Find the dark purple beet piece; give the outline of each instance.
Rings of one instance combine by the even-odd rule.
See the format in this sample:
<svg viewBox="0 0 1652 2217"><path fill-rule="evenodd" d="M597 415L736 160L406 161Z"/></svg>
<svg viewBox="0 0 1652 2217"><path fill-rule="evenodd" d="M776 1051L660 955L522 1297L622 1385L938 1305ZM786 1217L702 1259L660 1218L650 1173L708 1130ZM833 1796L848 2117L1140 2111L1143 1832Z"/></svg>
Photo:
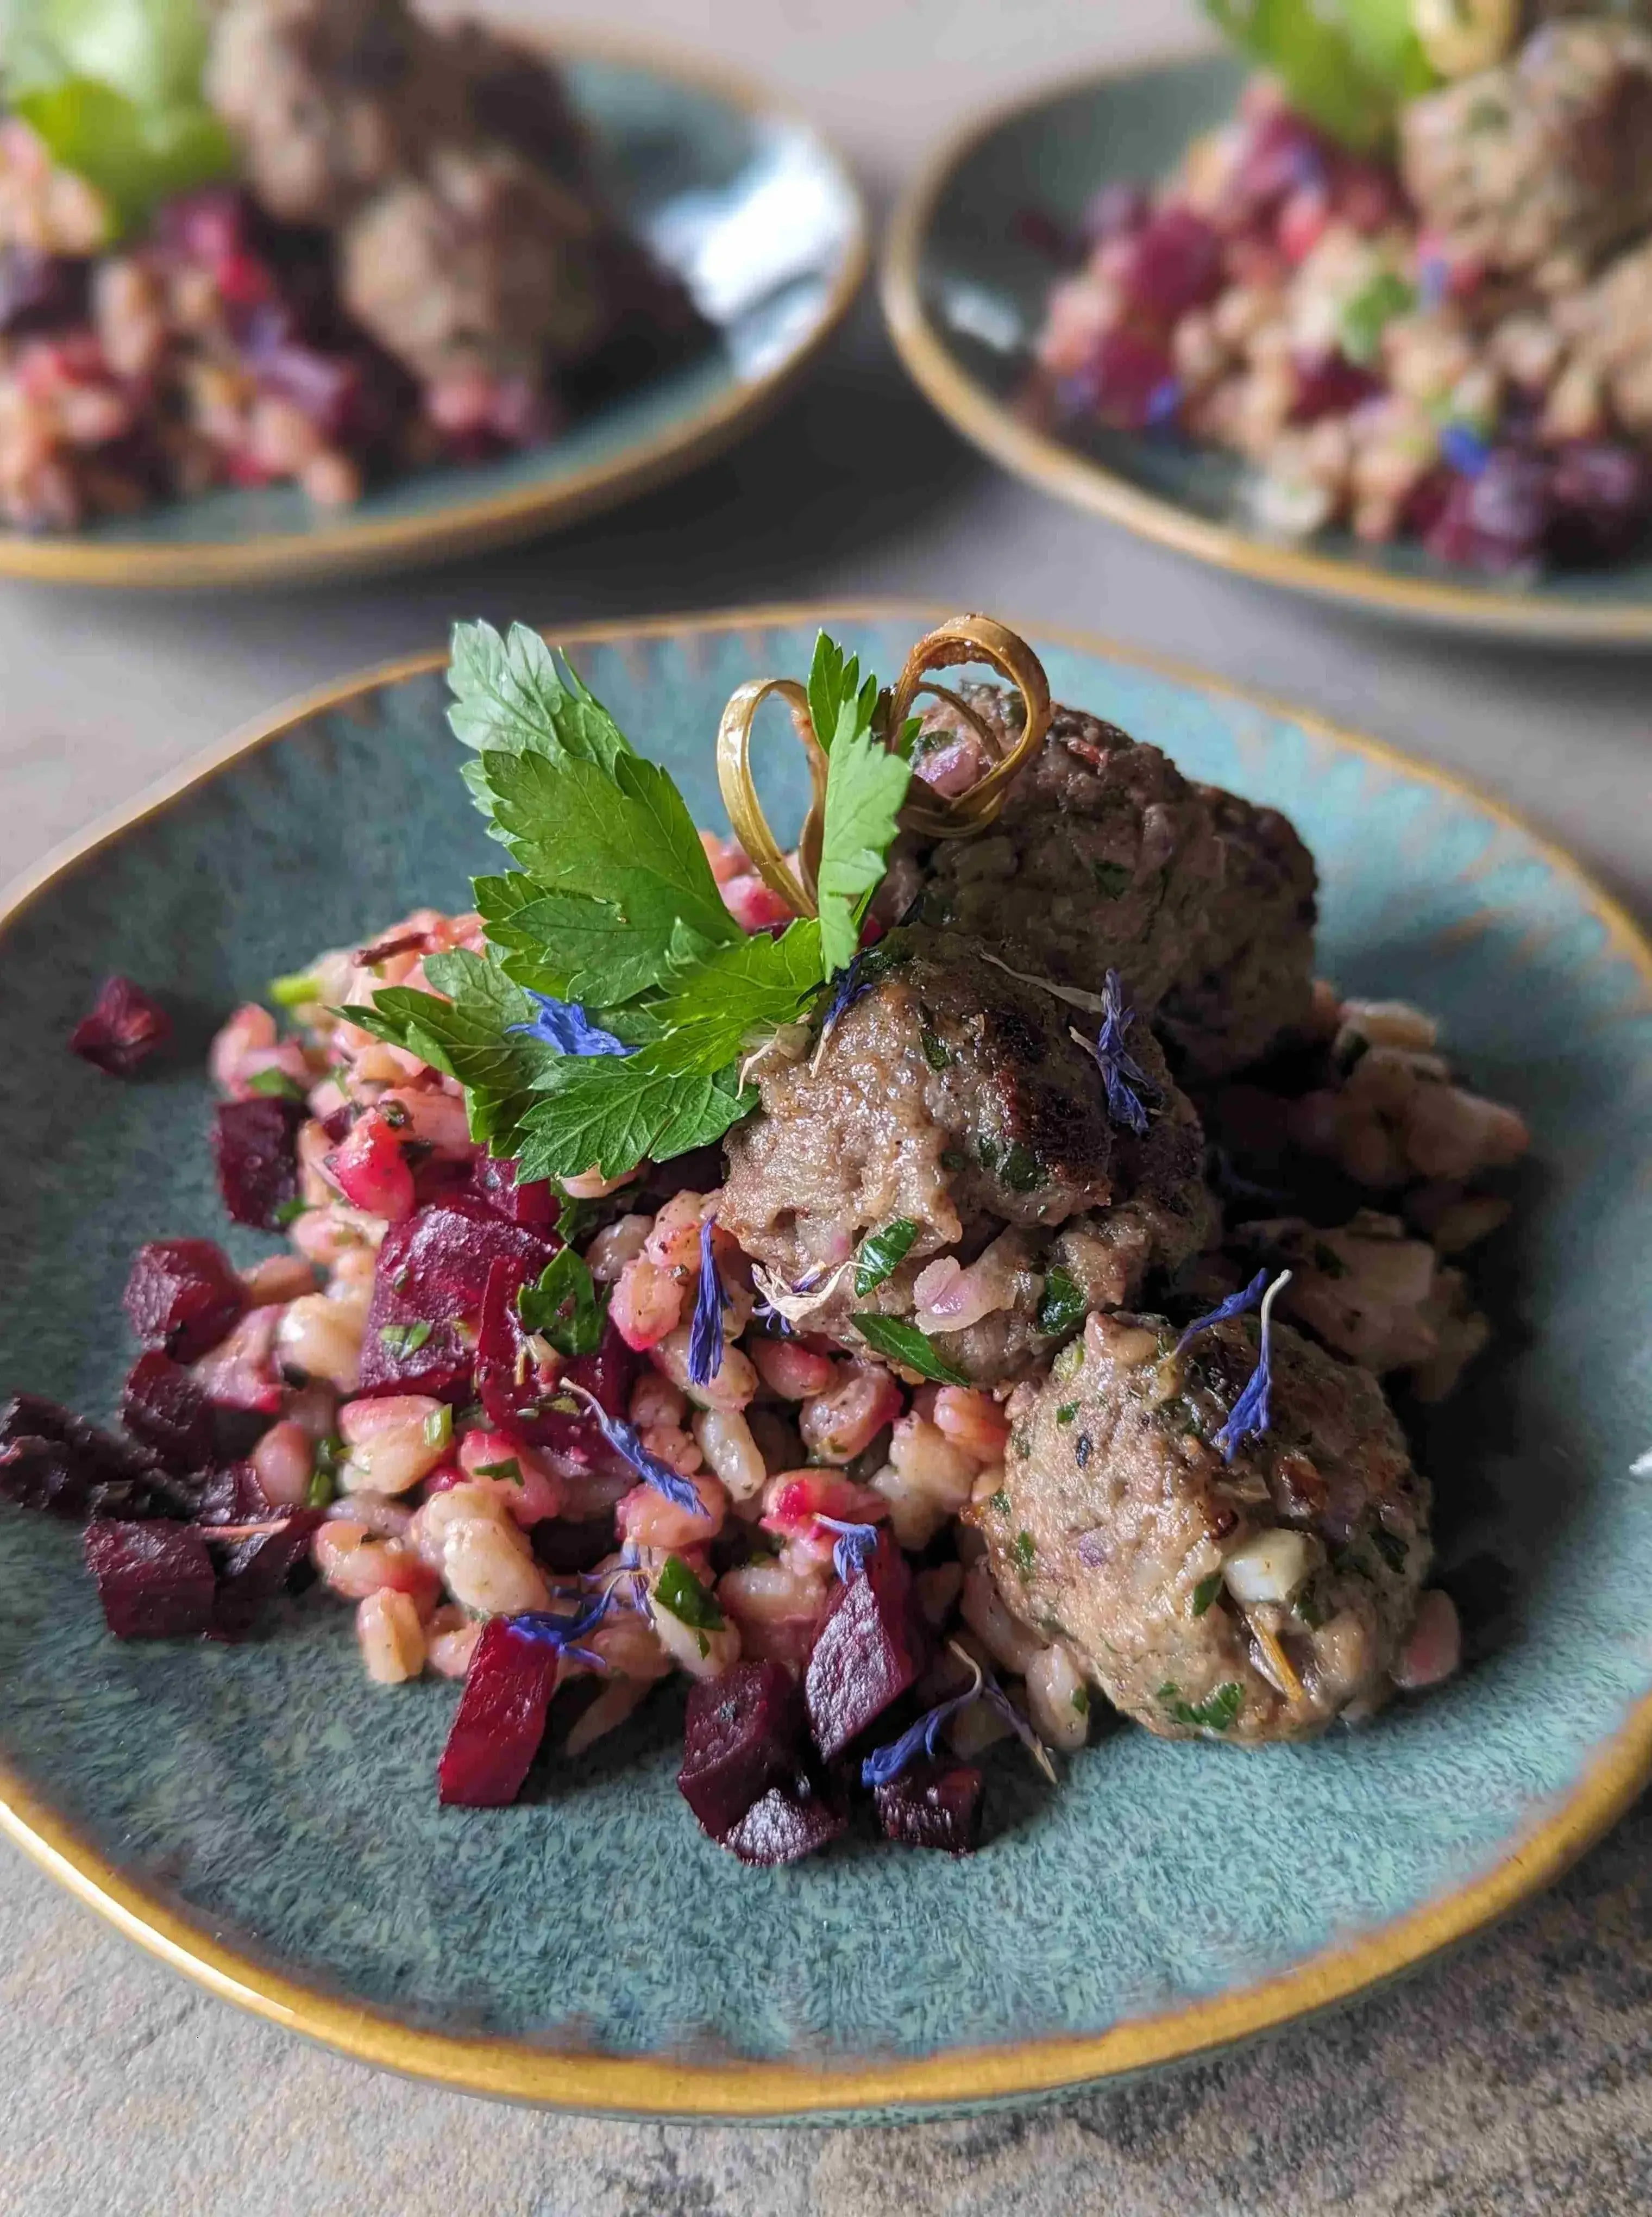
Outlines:
<svg viewBox="0 0 1652 2217"><path fill-rule="evenodd" d="M96 1584L109 1632L121 1639L185 1637L206 1633L212 1623L216 1583L211 1559L200 1534L188 1525L162 1520L142 1522L96 1519L87 1524L84 1538L86 1560Z"/></svg>
<svg viewBox="0 0 1652 2217"><path fill-rule="evenodd" d="M829 1844L847 1829L847 1817L842 1810L824 1798L806 1775L800 1775L787 1785L771 1788L724 1837L721 1843L748 1864L773 1867L794 1862Z"/></svg>
<svg viewBox="0 0 1652 2217"><path fill-rule="evenodd" d="M213 1140L220 1191L230 1216L237 1222L268 1231L280 1228L282 1213L298 1197L297 1135L308 1114L304 1103L277 1096L264 1095L218 1104Z"/></svg>
<svg viewBox="0 0 1652 2217"><path fill-rule="evenodd" d="M129 979L117 974L106 980L91 1010L76 1024L68 1041L71 1052L112 1076L129 1076L171 1036L171 1019L157 1001Z"/></svg>
<svg viewBox="0 0 1652 2217"><path fill-rule="evenodd" d="M546 1569L561 1577L593 1570L618 1547L615 1516L611 1510L598 1516L576 1519L557 1516L543 1519L529 1529L535 1557Z"/></svg>
<svg viewBox="0 0 1652 2217"><path fill-rule="evenodd" d="M141 1355L126 1378L121 1401L121 1422L127 1431L153 1452L166 1468L182 1476L206 1467L213 1461L218 1442L211 1403L189 1372L157 1349Z"/></svg>
<svg viewBox="0 0 1652 2217"><path fill-rule="evenodd" d="M472 1178L475 1191L491 1211L509 1220L547 1236L554 1234L559 1210L558 1200L552 1187L546 1180L519 1183L515 1161L492 1158L484 1152L475 1162Z"/></svg>
<svg viewBox="0 0 1652 2217"><path fill-rule="evenodd" d="M280 1513L268 1499L250 1462L239 1460L212 1470L200 1490L195 1510L194 1522L207 1525L235 1525L272 1518Z"/></svg>
<svg viewBox="0 0 1652 2217"><path fill-rule="evenodd" d="M87 306L89 262L53 255L34 247L15 243L0 245L0 333L10 337L83 322Z"/></svg>
<svg viewBox="0 0 1652 2217"><path fill-rule="evenodd" d="M1612 442L1575 442L1562 447L1556 454L1550 488L1554 511L1549 528L1547 551L1559 562L1580 565L1622 558L1652 519L1652 460L1635 448Z"/></svg>
<svg viewBox="0 0 1652 2217"><path fill-rule="evenodd" d="M219 1637L236 1640L251 1630L264 1605L285 1586L293 1572L305 1559L310 1541L324 1516L321 1510L300 1508L285 1511L277 1528L229 1543L221 1553L211 1629Z"/></svg>
<svg viewBox="0 0 1652 2217"><path fill-rule="evenodd" d="M924 1666L923 1646L914 1607L911 1578L904 1559L886 1534L881 1534L864 1571L835 1590L817 1639L805 1677L805 1700L816 1743L827 1757L835 1755L912 1685Z"/></svg>
<svg viewBox="0 0 1652 2217"><path fill-rule="evenodd" d="M52 1403L32 1395L17 1395L0 1409L0 1494L21 1506L79 1521L90 1516L120 1520L190 1515L194 1500L192 1491L170 1480L145 1452L108 1435Z"/></svg>
<svg viewBox="0 0 1652 2217"><path fill-rule="evenodd" d="M422 1393L453 1400L467 1398L475 1356L453 1327L460 1318L480 1319L493 1264L505 1262L514 1287L539 1275L557 1251L557 1244L496 1214L474 1193L457 1193L432 1201L390 1230L380 1250L362 1349L360 1391L367 1394Z"/></svg>
<svg viewBox="0 0 1652 2217"><path fill-rule="evenodd" d="M494 1616L486 1623L472 1659L460 1701L438 1767L439 1798L443 1806L499 1806L511 1803L520 1790L540 1742L558 1668L558 1652L549 1641L537 1640L515 1628L507 1619Z"/></svg>
<svg viewBox="0 0 1652 2217"><path fill-rule="evenodd" d="M230 1262L216 1244L206 1239L186 1238L145 1243L135 1257L123 1298L125 1310L139 1342L186 1364L206 1354L226 1337L243 1312L246 1301L245 1289Z"/></svg>
<svg viewBox="0 0 1652 2217"><path fill-rule="evenodd" d="M596 1467L610 1454L597 1427L589 1417L548 1405L558 1388L539 1384L520 1320L516 1298L524 1279L515 1263L502 1257L494 1267L482 1309L475 1363L476 1393L490 1422L539 1446ZM571 1358L558 1375L585 1388L609 1415L623 1414L640 1361L610 1323L595 1355Z"/></svg>
<svg viewBox="0 0 1652 2217"><path fill-rule="evenodd" d="M977 1766L923 1764L873 1791L880 1826L888 1839L908 1846L940 1850L959 1856L974 1852L979 1843L984 1780L983 1771Z"/></svg>
<svg viewBox="0 0 1652 2217"><path fill-rule="evenodd" d="M798 1770L804 1718L795 1682L778 1661L742 1661L719 1678L695 1683L687 1697L682 1764L678 1775L678 1788L705 1831L718 1839L726 1835L772 1787L792 1782Z"/></svg>

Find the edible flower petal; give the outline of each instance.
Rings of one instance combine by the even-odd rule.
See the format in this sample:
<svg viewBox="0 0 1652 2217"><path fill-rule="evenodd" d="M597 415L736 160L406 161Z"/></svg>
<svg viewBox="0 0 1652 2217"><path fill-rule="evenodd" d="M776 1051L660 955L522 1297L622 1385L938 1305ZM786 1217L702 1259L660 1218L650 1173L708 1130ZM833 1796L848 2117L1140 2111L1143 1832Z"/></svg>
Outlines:
<svg viewBox="0 0 1652 2217"><path fill-rule="evenodd" d="M713 1226L709 1218L701 1223L700 1238L700 1278L689 1340L688 1372L693 1384L704 1387L716 1376L723 1363L724 1347L723 1312L724 1295L713 1251Z"/></svg>
<svg viewBox="0 0 1652 2217"><path fill-rule="evenodd" d="M833 1550L834 1566L838 1578L847 1585L855 1575L864 1572L871 1555L876 1551L878 1535L877 1527L869 1523L848 1522L817 1513L814 1522L837 1534Z"/></svg>
<svg viewBox="0 0 1652 2217"><path fill-rule="evenodd" d="M862 1761L862 1782L869 1788L887 1785L903 1775L922 1751L933 1760L940 1728L953 1715L971 1703L982 1690L983 1680L981 1666L972 1657L964 1656L974 1674L973 1683L959 1694L942 1701L923 1714L896 1740L873 1751Z"/></svg>
<svg viewBox="0 0 1652 2217"><path fill-rule="evenodd" d="M565 1395L582 1405L610 1448L644 1481L674 1505L692 1513L702 1510L700 1497L690 1480L680 1475L644 1446L638 1430L626 1420L610 1414L588 1389L568 1378L558 1381L558 1400Z"/></svg>
<svg viewBox="0 0 1652 2217"><path fill-rule="evenodd" d="M1267 1288L1268 1273L1265 1266L1242 1290L1227 1297L1212 1311L1196 1320L1184 1331L1173 1351L1173 1356L1180 1356L1193 1338L1213 1326L1248 1312L1261 1300Z"/></svg>
<svg viewBox="0 0 1652 2217"><path fill-rule="evenodd" d="M1293 1274L1285 1269L1268 1288L1261 1301L1260 1349L1258 1365L1236 1401L1224 1426L1214 1436L1213 1443L1223 1449L1224 1461L1231 1465L1245 1437L1264 1434L1270 1427L1271 1352L1270 1343L1271 1313L1274 1300Z"/></svg>
<svg viewBox="0 0 1652 2217"><path fill-rule="evenodd" d="M1147 1110L1137 1088L1156 1096L1159 1089L1127 1049L1126 1036L1135 1020L1135 1012L1125 1004L1121 980L1117 969L1108 968L1104 982L1102 1021L1097 1040L1091 1049L1103 1078L1109 1114L1114 1122L1125 1126L1140 1137L1150 1128ZM1090 1047L1075 1029L1071 1035L1082 1045Z"/></svg>
<svg viewBox="0 0 1652 2217"><path fill-rule="evenodd" d="M507 1032L526 1034L562 1053L577 1056L627 1056L637 1051L612 1034L594 1024L583 1004L532 991L529 997L538 1004L538 1013L531 1021L507 1025Z"/></svg>

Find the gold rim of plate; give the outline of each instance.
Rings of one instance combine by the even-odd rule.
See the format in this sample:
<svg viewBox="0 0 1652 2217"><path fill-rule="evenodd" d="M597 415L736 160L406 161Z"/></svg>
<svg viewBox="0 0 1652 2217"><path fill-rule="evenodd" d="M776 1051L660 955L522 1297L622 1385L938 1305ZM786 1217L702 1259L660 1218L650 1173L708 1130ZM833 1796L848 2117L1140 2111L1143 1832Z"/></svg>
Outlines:
<svg viewBox="0 0 1652 2217"><path fill-rule="evenodd" d="M0 577L80 586L170 590L310 582L408 567L478 553L571 524L662 485L719 454L767 417L814 362L841 324L867 274L870 259L866 201L851 168L832 140L802 111L738 72L656 46L570 27L549 35L516 23L505 27L557 62L598 61L633 67L685 88L724 100L750 118L777 120L807 133L828 157L845 188L854 217L841 268L816 321L776 366L759 378L733 385L687 417L618 454L557 480L457 499L419 516L351 522L347 510L337 522L313 531L171 545L151 540L92 540L73 534L35 536L0 528Z"/></svg>
<svg viewBox="0 0 1652 2217"><path fill-rule="evenodd" d="M934 2054L802 2064L613 2054L419 2029L299 1980L230 1947L127 1876L0 1760L0 1829L44 1870L143 1948L224 1999L361 2060L469 2092L594 2112L726 2119L996 2102L1069 2089L1223 2048L1359 1994L1476 1932L1552 1881L1612 1825L1652 1775L1652 1697L1646 1698L1594 1751L1578 1781L1544 1821L1513 1839L1497 1863L1467 1883L1386 1924L1325 1949L1285 1973L1168 2010L1125 2019L1096 2034L1029 2040ZM1031 638L1088 652L1291 720L1310 733L1470 804L1530 843L1597 919L1611 953L1632 965L1652 1002L1652 944L1630 915L1567 853L1472 785L1389 745L1182 664L1068 627L1016 623ZM243 730L56 850L0 895L0 933L58 880L225 769L316 716L446 664L441 651L401 659L311 693ZM941 602L829 601L547 630L566 648L840 621L910 621L925 629L947 614Z"/></svg>
<svg viewBox="0 0 1652 2217"><path fill-rule="evenodd" d="M1051 84L977 114L946 139L902 195L891 220L880 262L879 290L884 316L895 347L908 372L936 409L991 460L1064 502L1193 559L1254 580L1335 601L1364 612L1420 621L1446 629L1524 638L1535 643L1630 645L1652 644L1652 602L1590 608L1427 578L1392 577L1310 548L1273 543L1224 524L1203 519L1020 420L994 394L960 368L935 331L923 304L921 273L923 248L939 204L963 162L1002 127L1062 98L1209 58L1211 48L1192 48L1143 58Z"/></svg>

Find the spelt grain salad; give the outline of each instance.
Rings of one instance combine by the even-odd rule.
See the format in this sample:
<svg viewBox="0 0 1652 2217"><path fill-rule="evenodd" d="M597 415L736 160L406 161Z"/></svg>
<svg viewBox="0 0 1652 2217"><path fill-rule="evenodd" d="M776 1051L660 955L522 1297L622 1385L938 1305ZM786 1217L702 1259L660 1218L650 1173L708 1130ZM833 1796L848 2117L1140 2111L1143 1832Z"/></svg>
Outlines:
<svg viewBox="0 0 1652 2217"><path fill-rule="evenodd" d="M1454 1072L1427 1014L1402 1002L1346 999L1314 972L1315 864L1284 815L1182 775L1159 749L1050 694L1032 650L989 619L959 617L926 637L889 689L823 635L807 676L743 685L713 736L733 836L696 829L681 795L535 633L459 626L448 674L466 784L502 852L466 911L379 919L361 945L317 953L226 1018L212 1047L216 1169L230 1217L286 1241L243 1270L198 1226L167 1226L135 1257L124 1303L136 1346L116 1433L23 1392L0 1412L0 1496L76 1522L112 1638L279 1638L272 1600L294 1584L352 1609L361 1667L393 1704L458 1685L435 1790L454 1811L495 1808L618 1726L664 1680L687 1680L681 1791L706 1833L748 1863L789 1863L859 1828L904 1845L968 1853L981 1843L988 1762L1106 1762L1105 1725L1241 1747L1367 1725L1458 1667L1457 1611L1432 1574L1430 1480L1413 1461L1411 1417L1448 1396L1489 1336L1463 1258L1506 1218L1526 1126ZM112 979L69 1044L119 1082L175 1052L163 980ZM783 852L752 786L750 754L780 698L808 756L815 798L795 848Z"/></svg>
<svg viewBox="0 0 1652 2217"><path fill-rule="evenodd" d="M708 334L677 279L657 265L610 205L595 140L545 58L474 22L430 26L399 0L164 0L148 7L16 0L0 22L0 521L25 532L54 533L221 486L296 484L323 509L349 507L367 486L425 463L475 462L553 440L584 411L706 343Z"/></svg>
<svg viewBox="0 0 1652 2217"><path fill-rule="evenodd" d="M1369 544L1417 540L1440 560L1493 574L1612 563L1644 545L1652 519L1652 14L1637 0L1618 7L1554 0L1360 0L1261 7L1209 0L1209 13L1261 69L1230 122L1193 142L1173 176L1100 190L1048 300L1030 404L1055 417L1232 449L1253 466L1246 496L1252 522L1272 535L1298 540L1339 525Z"/></svg>

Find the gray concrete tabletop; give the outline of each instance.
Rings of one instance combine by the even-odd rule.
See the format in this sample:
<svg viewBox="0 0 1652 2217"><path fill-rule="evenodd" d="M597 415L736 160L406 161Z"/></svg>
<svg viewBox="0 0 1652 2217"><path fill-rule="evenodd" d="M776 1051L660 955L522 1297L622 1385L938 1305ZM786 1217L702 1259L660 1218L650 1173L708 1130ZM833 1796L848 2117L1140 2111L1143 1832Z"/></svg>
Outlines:
<svg viewBox="0 0 1652 2217"><path fill-rule="evenodd" d="M0 2213L40 2217L1285 2217L1335 2208L1360 2217L1637 2217L1652 2205L1652 1803L1643 1802L1550 1894L1409 1981L1245 2053L1032 2112L893 2129L785 2131L613 2123L491 2106L368 2072L239 2015L148 1960L72 1904L10 1850L0 1850ZM275 596L130 598L0 586L0 875L9 874L237 725L314 683L440 640L454 615L573 621L825 596L912 595L1106 633L1285 697L1460 771L1559 838L1642 917L1652 916L1652 660L1470 645L1344 616L1193 567L1006 479L963 446L903 384L868 302L816 376L774 422L722 461L622 511L538 546L414 577ZM1191 0L626 0L621 28L767 76L836 133L883 201L937 133L972 108L1094 63L1200 41ZM595 7L518 3L521 17L602 20Z"/></svg>

